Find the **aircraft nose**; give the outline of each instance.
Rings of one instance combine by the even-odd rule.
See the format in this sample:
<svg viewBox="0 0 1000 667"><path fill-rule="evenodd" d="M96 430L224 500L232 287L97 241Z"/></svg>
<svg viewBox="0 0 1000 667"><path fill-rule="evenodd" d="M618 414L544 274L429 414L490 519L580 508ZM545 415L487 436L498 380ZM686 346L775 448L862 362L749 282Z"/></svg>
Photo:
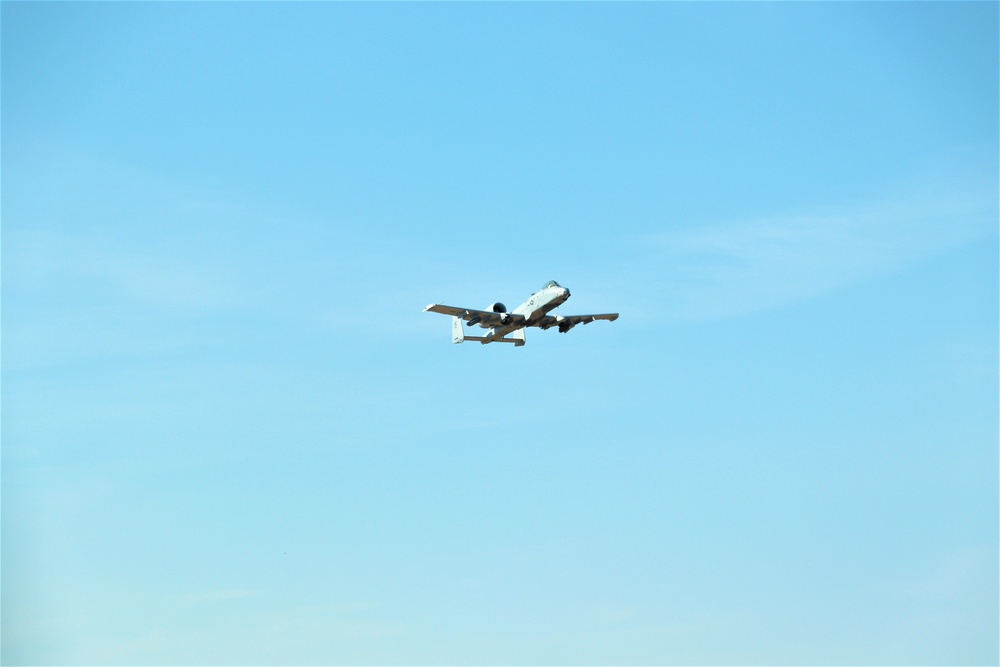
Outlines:
<svg viewBox="0 0 1000 667"><path fill-rule="evenodd" d="M565 298L569 298L571 295L570 291L567 288L563 288L563 294Z"/></svg>

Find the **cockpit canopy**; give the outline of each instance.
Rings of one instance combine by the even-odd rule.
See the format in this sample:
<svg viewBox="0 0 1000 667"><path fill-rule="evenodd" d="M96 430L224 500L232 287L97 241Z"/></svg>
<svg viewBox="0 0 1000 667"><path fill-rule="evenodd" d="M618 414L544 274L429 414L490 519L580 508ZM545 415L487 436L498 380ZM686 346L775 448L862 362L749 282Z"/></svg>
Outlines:
<svg viewBox="0 0 1000 667"><path fill-rule="evenodd" d="M552 280L550 280L544 287L543 289L550 288L561 288L561 284L560 286L556 281Z"/></svg>

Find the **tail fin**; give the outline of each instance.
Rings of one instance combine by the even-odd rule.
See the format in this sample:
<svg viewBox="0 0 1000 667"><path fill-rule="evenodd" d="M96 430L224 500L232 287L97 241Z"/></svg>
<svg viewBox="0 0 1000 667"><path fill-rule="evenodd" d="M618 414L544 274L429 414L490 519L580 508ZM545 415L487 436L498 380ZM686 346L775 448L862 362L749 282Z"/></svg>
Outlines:
<svg viewBox="0 0 1000 667"><path fill-rule="evenodd" d="M481 342L487 342L488 339L484 337L474 336L466 336L464 331L463 318L456 316L452 316L452 340L453 344L463 343L466 340Z"/></svg>
<svg viewBox="0 0 1000 667"><path fill-rule="evenodd" d="M522 328L509 333L508 337L504 338L497 338L478 336L466 336L462 317L452 316L452 340L453 344L458 344L467 340L479 342L486 344L492 342L502 342L513 343L516 347L525 345L525 330Z"/></svg>

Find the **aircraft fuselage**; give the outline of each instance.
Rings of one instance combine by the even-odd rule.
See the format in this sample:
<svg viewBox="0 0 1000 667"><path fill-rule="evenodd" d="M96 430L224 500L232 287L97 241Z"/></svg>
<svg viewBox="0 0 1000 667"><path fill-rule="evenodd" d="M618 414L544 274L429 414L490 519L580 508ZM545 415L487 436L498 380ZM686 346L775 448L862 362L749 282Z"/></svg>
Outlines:
<svg viewBox="0 0 1000 667"><path fill-rule="evenodd" d="M571 295L568 289L560 286L546 287L531 295L527 300L512 311L513 314L523 315L526 319L525 326L531 326L535 324L550 311L566 302Z"/></svg>
<svg viewBox="0 0 1000 667"><path fill-rule="evenodd" d="M452 343L459 343L468 340L484 343L507 342L519 346L524 345L525 339L524 330L529 327L537 327L545 330L556 326L561 333L566 333L575 326L599 320L614 320L618 318L618 313L609 313L589 315L548 315L551 311L565 303L570 296L570 291L554 281L550 281L509 313L503 303L494 303L481 310L438 304L430 304L423 310L452 316ZM468 335L465 330L465 326L476 326L488 330L481 336Z"/></svg>
<svg viewBox="0 0 1000 667"><path fill-rule="evenodd" d="M522 328L535 325L540 320L550 311L561 305L570 297L569 289L556 285L550 284L533 294L524 302L513 310L511 314L525 316L525 321L519 324L494 327L484 324L478 325L484 328L489 328L486 339L500 339L512 332Z"/></svg>

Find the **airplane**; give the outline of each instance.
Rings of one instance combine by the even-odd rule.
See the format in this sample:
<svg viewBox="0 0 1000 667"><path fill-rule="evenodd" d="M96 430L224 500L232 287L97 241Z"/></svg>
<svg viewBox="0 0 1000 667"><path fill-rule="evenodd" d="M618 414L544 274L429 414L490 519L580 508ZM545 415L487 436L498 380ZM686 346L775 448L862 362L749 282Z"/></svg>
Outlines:
<svg viewBox="0 0 1000 667"><path fill-rule="evenodd" d="M424 312L433 312L452 316L452 342L457 344L467 340L487 344L495 342L513 343L515 347L523 346L525 342L525 328L533 326L545 330L555 326L563 334L578 324L586 324L598 320L614 321L619 317L618 313L587 315L554 316L547 314L570 298L570 291L553 280L548 282L543 288L533 294L523 303L509 313L503 303L496 302L486 307L486 311L435 304L431 304L424 308ZM489 331L483 336L466 336L463 321L469 326L477 325Z"/></svg>

